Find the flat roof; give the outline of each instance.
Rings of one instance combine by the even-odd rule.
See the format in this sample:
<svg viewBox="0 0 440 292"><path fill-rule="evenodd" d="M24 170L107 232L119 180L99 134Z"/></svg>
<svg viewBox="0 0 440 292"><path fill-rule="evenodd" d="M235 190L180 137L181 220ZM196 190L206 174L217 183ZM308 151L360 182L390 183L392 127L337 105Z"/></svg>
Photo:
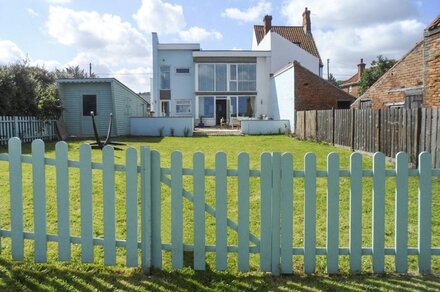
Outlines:
<svg viewBox="0 0 440 292"><path fill-rule="evenodd" d="M269 51L264 51L244 50L204 50L200 51L194 51L193 53L193 57L267 57L271 56L271 52Z"/></svg>
<svg viewBox="0 0 440 292"><path fill-rule="evenodd" d="M192 43L169 43L163 44L159 43L156 47L160 50L192 50L192 51L196 50L200 50L200 44Z"/></svg>

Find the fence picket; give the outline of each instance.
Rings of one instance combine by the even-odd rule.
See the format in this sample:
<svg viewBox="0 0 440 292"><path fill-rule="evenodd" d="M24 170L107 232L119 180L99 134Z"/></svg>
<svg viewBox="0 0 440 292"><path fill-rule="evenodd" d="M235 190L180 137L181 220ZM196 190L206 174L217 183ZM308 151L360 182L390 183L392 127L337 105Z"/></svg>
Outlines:
<svg viewBox="0 0 440 292"><path fill-rule="evenodd" d="M272 208L272 227L271 231L272 235L272 253L271 257L272 257L271 271L273 275L280 275L280 226L281 190L281 153L275 151L272 155L273 159L272 164L272 200L271 204Z"/></svg>
<svg viewBox="0 0 440 292"><path fill-rule="evenodd" d="M383 273L384 271L385 225L385 155L382 153L375 153L373 157L373 190L372 199L373 203L372 214L372 242L373 254L372 258L373 264L373 271L376 273Z"/></svg>
<svg viewBox="0 0 440 292"><path fill-rule="evenodd" d="M35 237L34 244L35 262L40 263L46 262L47 254L47 244L46 235L47 231L46 224L46 188L45 165L45 146L43 141L38 139L32 142L32 164L33 186L34 208L34 227Z"/></svg>
<svg viewBox="0 0 440 292"><path fill-rule="evenodd" d="M282 204L281 209L281 272L284 274L288 274L292 273L292 259L293 251L292 247L293 243L293 172L293 161L292 154L288 153L284 153L281 158L281 200Z"/></svg>
<svg viewBox="0 0 440 292"><path fill-rule="evenodd" d="M24 245L23 222L23 203L22 180L22 165L21 163L22 147L20 139L15 137L10 139L8 147L9 159L9 169L10 191L11 217L11 237L12 259L18 261L24 261Z"/></svg>
<svg viewBox="0 0 440 292"><path fill-rule="evenodd" d="M152 254L152 266L160 269L162 266L162 251L161 228L161 174L160 157L160 153L156 151L151 151L151 196L152 194L151 202L152 208L151 212L152 220L152 248L151 246Z"/></svg>
<svg viewBox="0 0 440 292"><path fill-rule="evenodd" d="M92 179L91 156L91 146L88 144L84 144L80 146L80 198L81 220L81 254L83 263L92 263L93 261L93 213L92 208L93 204L92 195Z"/></svg>
<svg viewBox="0 0 440 292"><path fill-rule="evenodd" d="M308 152L304 158L304 190L304 273L315 273L316 257L316 158L315 154Z"/></svg>
<svg viewBox="0 0 440 292"><path fill-rule="evenodd" d="M215 181L216 189L215 193L216 201L216 269L221 271L226 270L227 266L227 177L226 158L226 154L222 152L217 152L215 160Z"/></svg>
<svg viewBox="0 0 440 292"><path fill-rule="evenodd" d="M142 252L141 257L141 261L142 269L144 273L149 273L152 264L151 245L152 234L151 225L151 208L151 152L149 148L145 146L141 146L141 250Z"/></svg>
<svg viewBox="0 0 440 292"><path fill-rule="evenodd" d="M362 157L360 153L352 153L350 157L350 225L349 223L350 233L349 245L350 253L350 271L353 273L357 273L361 272L362 238Z"/></svg>
<svg viewBox="0 0 440 292"><path fill-rule="evenodd" d="M395 244L396 248L395 253L396 253L395 264L396 272L401 273L406 273L408 265L408 158L407 154L403 152L399 152L396 157L396 180L395 203Z"/></svg>
<svg viewBox="0 0 440 292"><path fill-rule="evenodd" d="M103 167L103 195L104 197L103 202L104 224L104 265L116 265L116 229L115 206L115 183L114 160L114 149L110 146L105 146L102 151Z"/></svg>
<svg viewBox="0 0 440 292"><path fill-rule="evenodd" d="M57 203L58 241L58 260L63 261L70 261L71 257L70 238L70 220L69 197L68 150L68 145L63 141L56 143L55 147L56 153L56 181Z"/></svg>
<svg viewBox="0 0 440 292"><path fill-rule="evenodd" d="M339 156L335 153L330 153L327 157L327 229L327 273L332 274L337 273L339 269L338 265L339 255Z"/></svg>
<svg viewBox="0 0 440 292"><path fill-rule="evenodd" d="M195 153L193 158L194 178L193 182L194 188L194 270L205 270L205 158L202 152Z"/></svg>
<svg viewBox="0 0 440 292"><path fill-rule="evenodd" d="M249 271L249 155L246 153L240 153L238 156L238 267L239 271Z"/></svg>
<svg viewBox="0 0 440 292"><path fill-rule="evenodd" d="M431 272L431 241L432 211L432 195L431 158L431 154L423 151L419 156L419 186L418 215L419 223L418 246L419 255L418 260L419 268L419 272L426 274Z"/></svg>
<svg viewBox="0 0 440 292"><path fill-rule="evenodd" d="M271 272L271 207L272 171L272 158L270 153L263 153L261 156L261 164L260 187L261 195L260 202L261 200L260 213L261 220L260 229L260 270L263 272Z"/></svg>
<svg viewBox="0 0 440 292"><path fill-rule="evenodd" d="M126 151L126 239L126 265L129 267L138 267L138 222L137 218L138 210L138 198L137 194L138 186L137 163L137 152L135 148L130 147Z"/></svg>
<svg viewBox="0 0 440 292"><path fill-rule="evenodd" d="M174 269L179 269L183 268L183 204L182 181L182 154L178 151L174 151L171 156L171 232L172 254L172 265Z"/></svg>

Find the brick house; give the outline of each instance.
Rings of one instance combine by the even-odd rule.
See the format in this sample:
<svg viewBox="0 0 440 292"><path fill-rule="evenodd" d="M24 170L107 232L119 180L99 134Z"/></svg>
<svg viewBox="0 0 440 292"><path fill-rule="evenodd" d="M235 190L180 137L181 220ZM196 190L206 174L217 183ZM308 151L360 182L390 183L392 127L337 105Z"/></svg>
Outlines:
<svg viewBox="0 0 440 292"><path fill-rule="evenodd" d="M363 64L363 59L360 59L360 63L357 65L358 71L351 77L343 82L340 86L341 89L346 92L356 97L360 96L359 95L358 93L359 91L359 85L360 79L362 74L365 69L366 64L364 62Z"/></svg>
<svg viewBox="0 0 440 292"><path fill-rule="evenodd" d="M419 42L389 70L366 91L355 103L352 107L359 108L364 108L368 107L377 108L397 108L440 107L440 14L424 31L424 38Z"/></svg>

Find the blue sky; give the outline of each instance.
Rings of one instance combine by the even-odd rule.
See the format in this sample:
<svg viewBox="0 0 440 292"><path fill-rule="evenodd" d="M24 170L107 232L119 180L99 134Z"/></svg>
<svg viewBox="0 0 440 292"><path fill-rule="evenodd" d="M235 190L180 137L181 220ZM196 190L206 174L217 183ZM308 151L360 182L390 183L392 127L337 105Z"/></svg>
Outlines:
<svg viewBox="0 0 440 292"><path fill-rule="evenodd" d="M291 0L268 1L262 0L234 0L212 1L188 0L54 0L0 0L0 64L8 64L27 57L33 63L52 69L72 65L88 68L88 63L93 63L93 71L102 77L114 76L136 91L148 91L151 74L151 31L158 31L160 42L200 42L203 49L250 49L253 24L261 24L264 14L273 15L273 25L301 25L303 8L308 7L311 12L312 31L324 63L330 58L330 71L339 79L347 79L356 72L356 65L361 57L368 64L379 54L392 58L400 58L422 38L423 30L440 12L440 0L432 0Z"/></svg>

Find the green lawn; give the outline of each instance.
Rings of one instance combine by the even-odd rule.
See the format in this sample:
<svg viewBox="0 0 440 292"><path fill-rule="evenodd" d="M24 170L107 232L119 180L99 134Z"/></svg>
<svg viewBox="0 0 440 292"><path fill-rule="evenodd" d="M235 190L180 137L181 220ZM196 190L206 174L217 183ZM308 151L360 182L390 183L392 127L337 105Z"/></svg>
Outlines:
<svg viewBox="0 0 440 292"><path fill-rule="evenodd" d="M383 290L398 289L418 289L439 290L440 259L434 256L433 263L434 276L424 277L414 275L417 270L417 257L409 256L411 274L407 276L389 274L385 277L368 274L372 272L370 256L363 256L363 276L352 276L348 275L348 256L339 257L342 276L332 277L325 275L325 257L319 256L317 260L317 275L307 276L302 274L302 257L295 256L293 261L295 276L273 277L258 272L259 258L251 254L251 273L241 273L237 271L237 255L232 253L228 258L228 272L215 272L215 254L207 254L207 272L195 272L189 268L191 262L190 257L185 258L187 268L173 272L170 267L170 253L164 253L164 271L153 271L152 276L143 276L139 270L124 268L125 256L123 250L118 250L118 265L111 268L103 267L103 252L101 247L95 247L95 265L80 265L80 246L72 247L73 262L68 264L56 262L57 244L49 243L49 265L33 264L33 241L25 241L26 263L17 263L10 261L10 239L2 239L2 254L0 258L0 284L15 290L29 289L34 290L41 289L116 290L177 290L181 289L198 290L251 290L255 289L268 290L299 290L342 289L352 290L379 289ZM215 153L219 151L227 152L228 168L237 169L237 154L243 151L250 153L250 169L259 169L260 156L263 151L291 152L294 156L294 169L303 169L303 157L306 152L316 153L318 170L326 170L326 157L329 152L337 152L340 156L341 168L348 170L350 151L321 144L299 141L283 136L246 136L242 137L160 138L138 138L120 139L130 146L139 149L141 145L147 145L161 153L162 167L170 167L170 153L175 150L182 150L184 167L192 168L192 154L198 151L205 152L207 168L213 168ZM317 182L317 246L325 246L326 234L326 180L320 177ZM294 179L294 246L302 246L303 236L303 179ZM94 234L99 237L103 235L102 182L101 171L93 170L93 182ZM70 182L71 234L80 236L80 225L78 169L70 169ZM340 246L348 246L349 198L349 180L344 178L340 181ZM55 183L54 167L48 165L46 173L48 232L57 234ZM8 163L0 161L0 223L3 229L10 229L9 214ZM116 216L117 238L124 239L125 231L125 186L123 173L117 173L116 199L117 205ZM32 173L30 165L23 165L24 190L25 230L33 231ZM371 178L364 178L363 209L363 247L371 247ZM386 209L386 245L391 248L394 244L394 183L392 178L387 178ZM411 177L409 200L409 246L417 246L417 179ZM252 177L250 191L250 231L259 236L259 179ZM440 180L435 178L433 188L433 246L440 246ZM163 185L162 219L163 223L162 241L170 242L170 189ZM237 193L236 178L228 178L228 217L237 221ZM184 243L192 243L192 205L185 199L184 204ZM215 244L215 222L212 217L206 215L206 244ZM214 179L206 178L206 201L215 208ZM80 141L69 142L69 159L78 160ZM393 272L394 257L386 256L386 271ZM228 244L237 244L237 234L228 229ZM124 151L116 151L115 156L116 163L123 164L125 159ZM48 143L46 147L47 157L54 157L54 144ZM192 179L185 176L184 183L185 188L192 193ZM93 150L93 162L100 162L102 153L98 150ZM371 158L364 155L363 168L371 168ZM30 145L23 145L24 152L30 154Z"/></svg>

